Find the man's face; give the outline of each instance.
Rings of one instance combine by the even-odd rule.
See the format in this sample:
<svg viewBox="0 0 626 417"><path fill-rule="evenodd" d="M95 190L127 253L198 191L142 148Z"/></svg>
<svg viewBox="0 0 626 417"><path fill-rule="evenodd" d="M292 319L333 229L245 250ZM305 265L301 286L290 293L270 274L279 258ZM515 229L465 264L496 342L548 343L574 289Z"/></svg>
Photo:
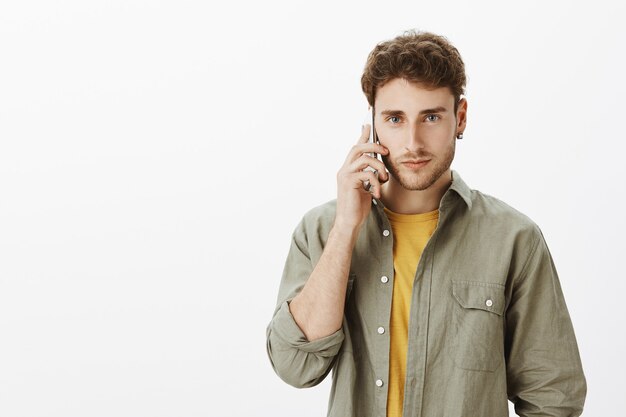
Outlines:
<svg viewBox="0 0 626 417"><path fill-rule="evenodd" d="M389 154L381 156L390 176L390 181L395 181L408 190L423 190L428 188L448 170L454 157L457 132L462 132L465 126L466 102L463 98L458 107L458 125L454 112L454 97L448 88L427 89L423 86L397 77L378 89L375 104L375 127L380 143L389 149ZM407 161L429 161L416 165Z"/></svg>

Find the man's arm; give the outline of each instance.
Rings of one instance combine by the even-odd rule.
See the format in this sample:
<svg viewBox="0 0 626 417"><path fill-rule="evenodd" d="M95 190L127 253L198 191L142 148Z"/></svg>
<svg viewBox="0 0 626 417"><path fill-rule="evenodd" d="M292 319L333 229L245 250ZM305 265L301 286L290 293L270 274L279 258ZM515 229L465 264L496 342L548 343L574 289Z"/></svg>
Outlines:
<svg viewBox="0 0 626 417"><path fill-rule="evenodd" d="M302 290L289 304L290 310L296 322L303 332L308 340L313 341L329 335L339 330L342 324L345 304L346 291L352 253L357 235L357 230L333 226L329 234L328 241L321 256L310 277Z"/></svg>
<svg viewBox="0 0 626 417"><path fill-rule="evenodd" d="M293 386L306 387L316 385L327 375L344 339L342 326L351 257L358 233L371 210L373 195L380 199L381 183L390 179L383 163L367 153L373 152L387 154L388 150L380 144L368 143L369 133L371 126L366 124L356 144L351 149L343 165L337 174L338 189L334 222L323 249L319 241L319 224L310 225L311 235L307 234L307 215L295 230L280 286L277 307L274 316L267 329L267 349L273 368L282 379ZM379 171L379 178L371 171L363 171L367 166ZM369 192L364 189L364 180L370 183Z"/></svg>
<svg viewBox="0 0 626 417"><path fill-rule="evenodd" d="M334 226L331 230L319 260L313 269L305 231L305 218L292 234L292 241L281 281L277 305L274 315L267 329L267 351L274 370L284 381L295 387L308 387L316 385L326 377L344 339L342 326L348 277L352 252L358 232Z"/></svg>
<svg viewBox="0 0 626 417"><path fill-rule="evenodd" d="M556 269L544 237L539 227L535 225L535 239L529 256L519 276L515 278L511 299L506 315L507 340L505 348L507 372L508 397L515 405L515 411L519 416L528 417L534 416L549 417L577 417L582 413L587 389L574 330L564 298Z"/></svg>

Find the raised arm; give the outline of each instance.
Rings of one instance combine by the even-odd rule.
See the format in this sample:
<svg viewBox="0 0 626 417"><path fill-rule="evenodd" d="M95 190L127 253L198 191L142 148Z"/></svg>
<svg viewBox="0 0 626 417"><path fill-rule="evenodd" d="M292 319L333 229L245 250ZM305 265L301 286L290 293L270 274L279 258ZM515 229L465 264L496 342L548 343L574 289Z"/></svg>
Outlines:
<svg viewBox="0 0 626 417"><path fill-rule="evenodd" d="M320 237L321 229L310 216L305 216L293 233L291 245L283 273L275 313L267 329L267 351L274 369L281 378L293 386L306 387L318 384L327 375L344 338L344 333L342 328L348 279L353 249L360 230L371 210L372 194L380 198L380 181L389 180L383 162L367 154L373 152L387 154L387 149L378 144L368 143L369 125L365 125L357 144L353 146L337 175L337 195L336 208L333 224L327 236ZM370 171L362 171L369 166L380 172L380 180ZM371 185L369 192L362 186L367 179ZM325 244L319 243L325 238Z"/></svg>

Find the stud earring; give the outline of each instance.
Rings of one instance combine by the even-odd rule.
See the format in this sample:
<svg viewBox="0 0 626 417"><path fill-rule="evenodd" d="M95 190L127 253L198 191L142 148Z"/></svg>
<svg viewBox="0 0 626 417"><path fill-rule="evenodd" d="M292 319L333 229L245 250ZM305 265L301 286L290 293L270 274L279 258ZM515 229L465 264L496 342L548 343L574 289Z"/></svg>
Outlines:
<svg viewBox="0 0 626 417"><path fill-rule="evenodd" d="M457 135L457 139L463 139L463 134L462 132Z"/></svg>

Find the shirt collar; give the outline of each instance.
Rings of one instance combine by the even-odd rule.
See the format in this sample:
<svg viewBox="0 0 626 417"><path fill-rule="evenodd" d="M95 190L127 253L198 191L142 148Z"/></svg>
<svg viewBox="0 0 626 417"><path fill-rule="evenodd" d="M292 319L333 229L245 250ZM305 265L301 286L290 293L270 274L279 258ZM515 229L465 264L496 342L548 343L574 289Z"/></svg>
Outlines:
<svg viewBox="0 0 626 417"><path fill-rule="evenodd" d="M471 190L468 186L463 180L460 175L456 170L451 170L452 182L448 189L454 190L463 200L467 205L469 210L472 208ZM382 209L384 205L380 199L373 197L373 203Z"/></svg>
<svg viewBox="0 0 626 417"><path fill-rule="evenodd" d="M460 195L467 205L469 210L472 208L471 190L468 186L463 180L460 175L456 170L451 170L452 176L452 182L449 188L455 191Z"/></svg>

